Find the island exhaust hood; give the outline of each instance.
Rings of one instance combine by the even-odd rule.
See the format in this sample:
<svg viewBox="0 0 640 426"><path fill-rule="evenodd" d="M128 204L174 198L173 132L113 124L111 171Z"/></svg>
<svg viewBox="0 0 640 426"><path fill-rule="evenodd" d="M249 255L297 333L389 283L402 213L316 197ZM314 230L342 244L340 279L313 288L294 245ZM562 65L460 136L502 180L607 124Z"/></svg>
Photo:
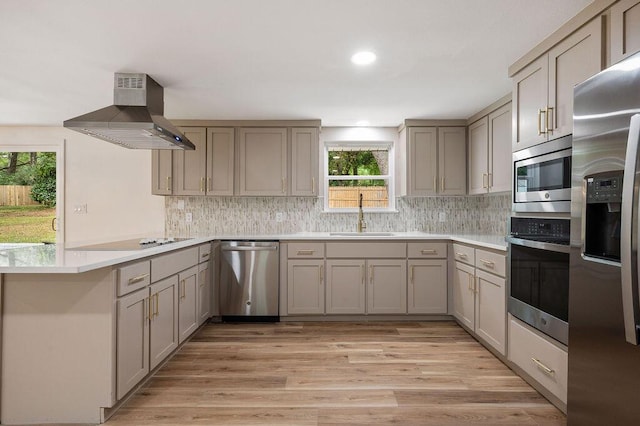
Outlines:
<svg viewBox="0 0 640 426"><path fill-rule="evenodd" d="M110 106L64 121L63 126L87 135L132 149L173 149L194 150L195 146L174 126L163 116L164 110L163 87L146 74L136 73L115 73L114 80L114 105Z"/></svg>

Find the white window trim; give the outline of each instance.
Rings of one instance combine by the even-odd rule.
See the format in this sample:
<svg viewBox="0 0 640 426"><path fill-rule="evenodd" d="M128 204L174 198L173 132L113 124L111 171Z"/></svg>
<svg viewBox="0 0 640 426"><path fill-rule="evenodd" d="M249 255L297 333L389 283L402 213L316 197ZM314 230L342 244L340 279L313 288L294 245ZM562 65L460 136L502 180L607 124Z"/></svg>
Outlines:
<svg viewBox="0 0 640 426"><path fill-rule="evenodd" d="M396 213L395 186L395 147L393 141L328 141L324 142L323 159L324 203L324 212L329 213L353 213L358 212L358 208L329 208L329 180L370 180L373 176L329 176L328 165L328 157L330 149L336 147L352 147L356 148L363 147L377 147L388 150L388 161L389 175L384 175L374 176L373 179L387 180L388 184L388 195L389 203L387 208L363 208L363 212L384 213Z"/></svg>

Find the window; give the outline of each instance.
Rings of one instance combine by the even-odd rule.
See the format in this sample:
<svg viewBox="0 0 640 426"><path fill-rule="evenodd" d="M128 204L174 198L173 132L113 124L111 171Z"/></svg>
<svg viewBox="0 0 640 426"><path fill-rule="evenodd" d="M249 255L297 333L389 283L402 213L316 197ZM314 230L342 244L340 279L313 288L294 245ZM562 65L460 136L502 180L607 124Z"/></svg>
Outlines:
<svg viewBox="0 0 640 426"><path fill-rule="evenodd" d="M395 211L395 201L393 187L393 145L389 142L326 142L324 151L325 179L325 211L340 212L349 212L358 210L359 196L363 194L363 209L369 211Z"/></svg>

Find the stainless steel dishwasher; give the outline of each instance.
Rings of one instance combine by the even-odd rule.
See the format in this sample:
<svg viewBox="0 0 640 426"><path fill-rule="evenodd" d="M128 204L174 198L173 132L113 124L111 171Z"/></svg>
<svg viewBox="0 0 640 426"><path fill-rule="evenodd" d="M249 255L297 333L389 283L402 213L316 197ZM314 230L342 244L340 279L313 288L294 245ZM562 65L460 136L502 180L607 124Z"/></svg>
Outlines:
<svg viewBox="0 0 640 426"><path fill-rule="evenodd" d="M220 287L220 314L223 321L255 321L272 322L279 321L279 241L223 241L220 246L221 252Z"/></svg>

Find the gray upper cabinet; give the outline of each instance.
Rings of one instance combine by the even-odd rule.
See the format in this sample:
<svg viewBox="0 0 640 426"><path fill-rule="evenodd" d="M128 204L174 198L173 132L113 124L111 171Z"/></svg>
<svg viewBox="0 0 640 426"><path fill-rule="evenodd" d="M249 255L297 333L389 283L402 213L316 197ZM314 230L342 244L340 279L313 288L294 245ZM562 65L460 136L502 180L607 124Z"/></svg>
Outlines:
<svg viewBox="0 0 640 426"><path fill-rule="evenodd" d="M479 194L510 191L511 181L511 121L512 117L511 102L495 110L473 123L469 127L469 194Z"/></svg>
<svg viewBox="0 0 640 426"><path fill-rule="evenodd" d="M174 180L173 195L204 195L206 188L206 171L207 161L206 150L207 146L206 135L206 128L202 127L186 127L180 129L189 140L196 146L196 150L176 150L173 155L174 171Z"/></svg>
<svg viewBox="0 0 640 426"><path fill-rule="evenodd" d="M319 137L317 128L291 128L291 182L290 195L295 196L316 196L318 192L318 183L319 165L318 161L319 153Z"/></svg>
<svg viewBox="0 0 640 426"><path fill-rule="evenodd" d="M640 50L640 0L622 0L612 6L610 10L611 22L610 42L611 62L613 64Z"/></svg>
<svg viewBox="0 0 640 426"><path fill-rule="evenodd" d="M226 128L208 128L207 133L206 178L206 195L212 195L228 196L234 194L235 146L235 129L231 127Z"/></svg>
<svg viewBox="0 0 640 426"><path fill-rule="evenodd" d="M238 182L239 186L238 195L245 196L280 196L287 195L287 128L239 128L239 159Z"/></svg>
<svg viewBox="0 0 640 426"><path fill-rule="evenodd" d="M438 164L439 186L438 193L444 195L466 195L466 127L440 127L438 130Z"/></svg>
<svg viewBox="0 0 640 426"><path fill-rule="evenodd" d="M603 18L598 17L566 38L513 76L513 123L512 148L514 152L546 141L570 134L573 130L573 87L601 70L603 65Z"/></svg>
<svg viewBox="0 0 640 426"><path fill-rule="evenodd" d="M172 158L172 150L152 150L152 194L157 195L172 195L172 169L173 165Z"/></svg>
<svg viewBox="0 0 640 426"><path fill-rule="evenodd" d="M401 181L400 195L417 196L450 195L466 194L466 127L428 127L416 126L407 128L406 153L406 176L400 176L406 179L406 185Z"/></svg>

